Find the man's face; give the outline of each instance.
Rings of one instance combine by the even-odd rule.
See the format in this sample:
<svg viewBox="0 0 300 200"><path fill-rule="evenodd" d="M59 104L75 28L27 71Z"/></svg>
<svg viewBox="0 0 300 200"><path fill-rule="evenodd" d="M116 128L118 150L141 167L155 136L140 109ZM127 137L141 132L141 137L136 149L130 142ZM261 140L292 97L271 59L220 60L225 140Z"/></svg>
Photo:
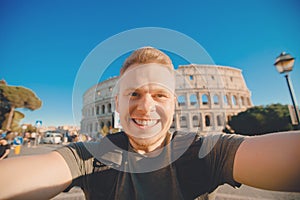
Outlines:
<svg viewBox="0 0 300 200"><path fill-rule="evenodd" d="M146 140L160 137L166 134L170 127L173 119L175 104L175 97L174 93L175 89L175 81L173 73L165 66L152 63L151 64L130 66L124 74L120 77L119 84L119 94L116 98L116 108L120 115L120 121L124 130L129 137L137 139Z"/></svg>

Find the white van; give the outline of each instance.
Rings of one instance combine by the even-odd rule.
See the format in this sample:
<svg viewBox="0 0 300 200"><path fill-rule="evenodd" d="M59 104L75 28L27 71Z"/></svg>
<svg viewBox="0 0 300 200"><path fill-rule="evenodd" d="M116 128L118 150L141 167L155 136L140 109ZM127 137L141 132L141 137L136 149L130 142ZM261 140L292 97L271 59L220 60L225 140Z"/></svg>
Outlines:
<svg viewBox="0 0 300 200"><path fill-rule="evenodd" d="M61 144L62 142L62 135L61 133L51 132L46 132L42 140L42 143L53 144Z"/></svg>

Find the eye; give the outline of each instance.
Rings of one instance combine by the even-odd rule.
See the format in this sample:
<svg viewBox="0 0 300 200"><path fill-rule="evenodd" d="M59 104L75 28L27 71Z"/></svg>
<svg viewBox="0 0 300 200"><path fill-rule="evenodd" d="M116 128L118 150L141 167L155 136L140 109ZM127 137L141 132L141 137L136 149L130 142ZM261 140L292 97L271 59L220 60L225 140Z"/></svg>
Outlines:
<svg viewBox="0 0 300 200"><path fill-rule="evenodd" d="M154 95L154 97L162 99L163 98L167 98L170 96L164 93L158 93Z"/></svg>
<svg viewBox="0 0 300 200"><path fill-rule="evenodd" d="M168 97L164 94L157 94L157 97L161 98L164 97Z"/></svg>
<svg viewBox="0 0 300 200"><path fill-rule="evenodd" d="M131 92L129 95L133 97L138 97L140 95L136 92Z"/></svg>

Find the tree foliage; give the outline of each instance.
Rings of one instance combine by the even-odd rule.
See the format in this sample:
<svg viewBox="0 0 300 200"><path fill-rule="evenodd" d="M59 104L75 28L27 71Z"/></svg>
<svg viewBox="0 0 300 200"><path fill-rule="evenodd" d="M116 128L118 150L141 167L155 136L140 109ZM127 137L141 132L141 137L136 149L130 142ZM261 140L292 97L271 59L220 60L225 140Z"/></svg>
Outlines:
<svg viewBox="0 0 300 200"><path fill-rule="evenodd" d="M225 130L225 132L230 132L230 129L234 131L234 132L238 134L249 135L259 135L274 132L285 131L294 129L291 123L289 112L287 105L275 104L264 106L257 106L250 108L244 112L240 112L238 115L234 116L229 120L228 124L230 128Z"/></svg>
<svg viewBox="0 0 300 200"><path fill-rule="evenodd" d="M22 112L16 111L14 111L14 112L11 124L9 129L14 132L21 132L21 127L19 126L20 120L24 118L25 116ZM7 127L9 113L6 113L5 116L5 118L3 122L2 123L2 127Z"/></svg>
<svg viewBox="0 0 300 200"><path fill-rule="evenodd" d="M14 110L17 108L23 108L31 110L35 110L40 108L42 104L42 101L37 97L33 91L27 88L19 86L11 86L7 85L5 81L1 81L0 84L0 124L3 128L7 129L11 129L11 125L16 125L13 123L17 123L25 116L21 113ZM15 120L15 122L12 121Z"/></svg>

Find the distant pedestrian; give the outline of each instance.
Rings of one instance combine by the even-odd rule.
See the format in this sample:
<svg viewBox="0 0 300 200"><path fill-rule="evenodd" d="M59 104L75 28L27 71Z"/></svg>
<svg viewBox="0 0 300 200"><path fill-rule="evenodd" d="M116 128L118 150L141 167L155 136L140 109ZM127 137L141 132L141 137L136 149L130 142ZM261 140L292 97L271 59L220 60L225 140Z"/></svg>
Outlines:
<svg viewBox="0 0 300 200"><path fill-rule="evenodd" d="M8 157L9 153L10 153L10 149L11 147L7 140L5 138L1 138L0 141L0 160L2 160Z"/></svg>
<svg viewBox="0 0 300 200"><path fill-rule="evenodd" d="M32 132L30 135L30 140L33 146L36 146L36 139L37 135L36 132Z"/></svg>

